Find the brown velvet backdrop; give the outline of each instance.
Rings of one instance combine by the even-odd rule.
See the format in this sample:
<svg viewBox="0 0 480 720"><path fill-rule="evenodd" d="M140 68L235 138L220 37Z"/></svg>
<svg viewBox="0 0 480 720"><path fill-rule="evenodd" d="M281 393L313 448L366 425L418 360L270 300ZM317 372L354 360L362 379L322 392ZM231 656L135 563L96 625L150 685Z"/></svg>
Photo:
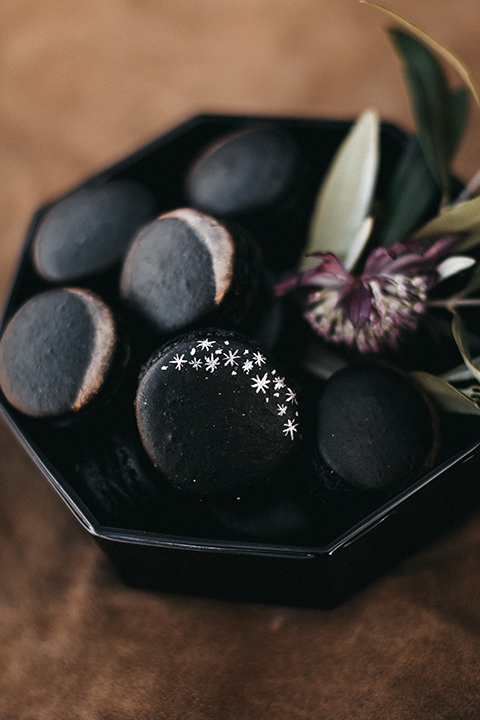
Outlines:
<svg viewBox="0 0 480 720"><path fill-rule="evenodd" d="M480 717L480 511L475 511L462 524L336 610L330 612L230 603L136 591L123 587L96 546L29 461L2 423L0 427L0 718L7 720L247 720L339 720L382 718L390 720L463 720ZM38 205L187 117L201 111L259 112L314 116L353 117L368 106L408 128L412 127L399 66L383 31L386 19L378 12L353 0L3 0L0 7L0 294L4 298L30 216ZM391 6L424 27L463 57L480 83L480 6L477 0L392 0ZM470 130L456 166L461 175L471 175L480 165L480 110L473 109Z"/></svg>

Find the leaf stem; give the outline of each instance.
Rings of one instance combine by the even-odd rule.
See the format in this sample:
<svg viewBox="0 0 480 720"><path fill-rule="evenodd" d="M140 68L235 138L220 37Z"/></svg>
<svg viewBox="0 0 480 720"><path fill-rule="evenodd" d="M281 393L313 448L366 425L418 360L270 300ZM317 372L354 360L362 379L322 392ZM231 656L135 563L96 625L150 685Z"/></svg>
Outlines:
<svg viewBox="0 0 480 720"><path fill-rule="evenodd" d="M429 300L427 303L428 307L441 307L454 312L454 309L458 307L480 307L480 298L466 298L456 296L449 298L445 299Z"/></svg>

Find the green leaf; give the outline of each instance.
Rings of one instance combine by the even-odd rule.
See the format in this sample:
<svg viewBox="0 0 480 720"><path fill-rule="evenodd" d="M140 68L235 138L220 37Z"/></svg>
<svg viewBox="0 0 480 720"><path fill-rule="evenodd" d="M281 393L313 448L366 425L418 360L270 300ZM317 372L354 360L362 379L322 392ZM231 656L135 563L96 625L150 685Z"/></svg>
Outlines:
<svg viewBox="0 0 480 720"><path fill-rule="evenodd" d="M477 266L473 272L467 284L462 291L462 296L467 297L477 292L480 288L480 267L477 263Z"/></svg>
<svg viewBox="0 0 480 720"><path fill-rule="evenodd" d="M350 244L344 263L345 267L349 269L353 268L360 257L371 234L374 220L371 215L364 220L357 233Z"/></svg>
<svg viewBox="0 0 480 720"><path fill-rule="evenodd" d="M416 137L411 137L408 142L392 178L384 206L382 211L381 226L378 231L381 244L387 246L395 242L403 240L407 237L417 228L419 224L425 221L434 204L438 194L438 187L429 169Z"/></svg>
<svg viewBox="0 0 480 720"><path fill-rule="evenodd" d="M464 86L450 92L450 101L452 117L452 122L451 139L452 143L451 152L451 156L453 156L463 136L467 123L469 107L469 97L467 89Z"/></svg>
<svg viewBox="0 0 480 720"><path fill-rule="evenodd" d="M448 198L450 186L450 164L452 153L458 139L459 119L454 120L454 112L453 105L458 106L460 101L452 101L451 95L443 69L437 59L424 44L409 34L397 29L389 29L390 33L396 48L403 61L417 127L417 135L430 169L444 196Z"/></svg>
<svg viewBox="0 0 480 720"><path fill-rule="evenodd" d="M379 161L379 122L376 113L368 110L362 114L338 149L320 189L312 216L306 253L323 252L333 252L344 262L348 256L351 244L358 236L369 214L375 188ZM318 262L313 258L306 258L301 265L305 268L310 267Z"/></svg>
<svg viewBox="0 0 480 720"><path fill-rule="evenodd" d="M451 255L441 262L437 267L439 278L438 282L440 282L471 267L476 264L476 260L470 257L458 255Z"/></svg>
<svg viewBox="0 0 480 720"><path fill-rule="evenodd" d="M480 106L480 96L470 72L462 62L449 50L441 43L417 26L404 18L400 15L381 5L367 0L360 0L361 3L366 4L381 10L405 26L411 32L448 62L457 72L463 80L471 92L478 106Z"/></svg>
<svg viewBox="0 0 480 720"><path fill-rule="evenodd" d="M457 247L457 249L463 252L469 251L474 248L480 244L480 226L471 229L467 236L461 241Z"/></svg>
<svg viewBox="0 0 480 720"><path fill-rule="evenodd" d="M462 364L438 376L438 377L446 382L450 383L459 382L464 382L468 381L472 379L472 375L470 370L462 362ZM473 365L480 367L480 357L477 357L472 360Z"/></svg>
<svg viewBox="0 0 480 720"><path fill-rule="evenodd" d="M480 409L475 402L448 383L438 377L422 371L413 371L408 374L416 384L417 383L444 411L461 414L465 414L480 415Z"/></svg>
<svg viewBox="0 0 480 720"><path fill-rule="evenodd" d="M459 234L466 233L469 235L456 247L456 251L464 252L472 248L480 242L480 197L477 197L451 206L447 208L421 228L415 235L416 238L420 238L450 234Z"/></svg>
<svg viewBox="0 0 480 720"><path fill-rule="evenodd" d="M459 316L455 314L452 321L452 330L455 341L464 361L465 364L477 382L480 382L480 370L472 361L468 345L467 334L464 326Z"/></svg>

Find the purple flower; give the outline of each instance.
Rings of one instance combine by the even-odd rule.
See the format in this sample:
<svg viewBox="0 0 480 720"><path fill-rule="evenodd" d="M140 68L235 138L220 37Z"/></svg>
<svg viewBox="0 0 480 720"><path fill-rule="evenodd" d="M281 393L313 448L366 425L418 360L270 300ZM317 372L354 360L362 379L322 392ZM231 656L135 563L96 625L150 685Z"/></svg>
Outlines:
<svg viewBox="0 0 480 720"><path fill-rule="evenodd" d="M314 268L294 273L276 285L276 293L280 296L301 287L307 287L309 291L305 304L304 315L317 333L328 341L356 346L362 352L375 352L386 346L395 347L401 334L414 331L426 310L429 291L446 275L441 272L441 264L451 253L460 240L459 235L446 235L434 241L413 239L374 249L367 258L363 271L358 277L350 274L334 253L313 253L320 263Z"/></svg>

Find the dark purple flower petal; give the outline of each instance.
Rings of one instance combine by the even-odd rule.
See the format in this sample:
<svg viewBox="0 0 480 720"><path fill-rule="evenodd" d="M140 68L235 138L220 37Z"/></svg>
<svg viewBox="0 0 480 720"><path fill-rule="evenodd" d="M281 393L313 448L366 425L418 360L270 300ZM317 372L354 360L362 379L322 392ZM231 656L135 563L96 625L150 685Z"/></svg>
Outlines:
<svg viewBox="0 0 480 720"><path fill-rule="evenodd" d="M286 277L281 281L275 284L273 289L276 296L280 297L292 291L298 287L302 284L302 276L300 272L296 272Z"/></svg>
<svg viewBox="0 0 480 720"><path fill-rule="evenodd" d="M425 260L422 256L414 253L408 253L391 261L389 265L385 267L382 274L387 274L391 276L398 274L403 274L407 276L418 275L422 276L435 272L438 262L430 259Z"/></svg>
<svg viewBox="0 0 480 720"><path fill-rule="evenodd" d="M461 239L461 235L445 235L435 242L425 251L424 256L426 258L436 258L437 263L442 261L458 245Z"/></svg>
<svg viewBox="0 0 480 720"><path fill-rule="evenodd" d="M394 347L401 333L415 331L420 317L426 310L427 293L440 279L439 266L455 249L461 239L461 235L446 235L437 238L411 239L374 249L367 258L363 274L359 277L353 277L334 253L312 253L320 262L315 268L295 272L276 285L275 290L277 295L282 295L301 286L310 288L309 298L303 298L306 318L319 335L332 342L343 342L349 345L355 345L360 352L376 352L384 346Z"/></svg>
<svg viewBox="0 0 480 720"><path fill-rule="evenodd" d="M379 273L392 262L393 257L388 248L384 247L378 247L371 252L366 261L363 275L371 277Z"/></svg>
<svg viewBox="0 0 480 720"><path fill-rule="evenodd" d="M351 282L352 278L338 258L332 253L313 253L312 256L320 259L319 264L313 268L294 272L275 285L274 289L277 296L283 295L299 287L305 286L339 288Z"/></svg>
<svg viewBox="0 0 480 720"><path fill-rule="evenodd" d="M411 239L393 244L387 248L381 247L374 249L366 261L365 270L362 276L364 279L385 276L391 277L398 274L409 276L416 275L428 278L431 285L438 279L437 268L440 262L447 257L459 242L461 236L455 235L446 235L434 242L430 239L421 240Z"/></svg>
<svg viewBox="0 0 480 720"><path fill-rule="evenodd" d="M348 293L344 297L341 302L349 319L356 330L358 330L366 323L370 316L372 309L372 293L369 285L359 280L355 282Z"/></svg>

